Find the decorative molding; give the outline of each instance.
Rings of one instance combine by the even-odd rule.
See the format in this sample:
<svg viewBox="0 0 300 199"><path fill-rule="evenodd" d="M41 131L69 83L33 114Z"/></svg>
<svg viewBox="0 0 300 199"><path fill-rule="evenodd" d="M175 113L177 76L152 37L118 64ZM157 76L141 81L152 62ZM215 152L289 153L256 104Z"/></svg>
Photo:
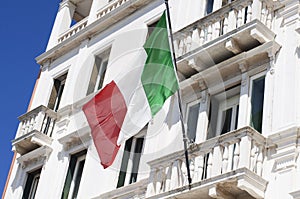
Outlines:
<svg viewBox="0 0 300 199"><path fill-rule="evenodd" d="M85 127L81 129L80 129L69 134L65 136L58 139L58 140L63 146L65 151L71 151L75 148L82 147L82 148L86 148L90 145L91 137L89 127Z"/></svg>
<svg viewBox="0 0 300 199"><path fill-rule="evenodd" d="M26 154L21 156L17 159L18 163L20 163L23 169L25 169L28 167L34 167L38 165L42 165L46 162L49 157L49 156L52 151L52 150L50 147L46 146L42 146Z"/></svg>

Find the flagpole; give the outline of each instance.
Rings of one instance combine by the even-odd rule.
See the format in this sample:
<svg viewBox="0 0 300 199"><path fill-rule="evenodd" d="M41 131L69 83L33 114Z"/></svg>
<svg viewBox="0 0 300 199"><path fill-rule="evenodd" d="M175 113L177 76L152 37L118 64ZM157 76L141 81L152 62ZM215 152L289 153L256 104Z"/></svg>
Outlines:
<svg viewBox="0 0 300 199"><path fill-rule="evenodd" d="M192 178L191 178L189 161L189 157L188 153L187 144L188 139L186 135L183 118L181 101L180 88L177 92L179 107L180 114L180 118L182 130L183 140L184 144L185 158L187 170L188 180L189 185L189 189L191 189ZM165 2L167 14L168 23L170 35L172 52L174 63L174 64L176 71L178 70L175 53L173 41L172 29L170 15L168 0L165 0Z"/></svg>

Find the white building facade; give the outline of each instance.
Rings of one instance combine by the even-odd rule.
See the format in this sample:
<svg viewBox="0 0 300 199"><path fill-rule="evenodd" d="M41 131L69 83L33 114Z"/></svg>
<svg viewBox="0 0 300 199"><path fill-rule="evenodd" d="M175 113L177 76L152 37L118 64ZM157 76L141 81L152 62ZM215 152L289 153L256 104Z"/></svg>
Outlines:
<svg viewBox="0 0 300 199"><path fill-rule="evenodd" d="M39 199L102 198L198 198L203 199L220 198L229 199L233 198L300 199L300 77L300 2L296 0L169 0L175 51L182 102L182 112L188 139L189 162L192 180L191 187L188 186L187 172L178 107L178 98L174 96L167 100L163 108L137 135L123 143L112 166L106 169L101 166L82 107L86 103L104 86L119 75L124 75L130 60L124 59L125 55L138 48L142 47L149 33L166 8L164 0L63 0L60 4L47 47L45 52L36 58L41 70L29 111L18 118L20 122L15 138L12 142L13 150L17 154L8 179L7 187L3 195L4 199L33 198ZM130 70L125 77L130 79Z"/></svg>

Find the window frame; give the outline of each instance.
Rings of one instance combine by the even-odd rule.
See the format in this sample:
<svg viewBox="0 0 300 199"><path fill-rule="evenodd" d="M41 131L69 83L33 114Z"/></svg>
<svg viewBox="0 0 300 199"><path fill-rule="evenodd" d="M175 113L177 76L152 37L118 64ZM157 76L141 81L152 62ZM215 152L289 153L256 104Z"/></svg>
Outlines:
<svg viewBox="0 0 300 199"><path fill-rule="evenodd" d="M196 125L195 136L195 140L194 140L191 142L195 142L197 135L197 130L199 117L199 113L201 104L201 99L197 99L193 101L192 101L188 103L187 102L186 109L186 115L185 119L186 129L187 136L189 140L190 141L191 141L190 139L188 136L188 124L190 111L191 107L195 106L195 105L199 104L199 107L198 112Z"/></svg>
<svg viewBox="0 0 300 199"><path fill-rule="evenodd" d="M40 179L42 168L39 168L32 171L28 172L27 173L27 177L25 183L24 189L22 197L22 199L34 199L37 191ZM29 183L30 178L32 178L30 184ZM36 179L38 178L38 180L36 183ZM30 186L31 187L27 187L29 186Z"/></svg>
<svg viewBox="0 0 300 199"><path fill-rule="evenodd" d="M138 172L141 161L141 157L144 151L145 143L145 137L147 132L148 126L147 124L139 133L126 141L124 150L121 162L120 169L118 177L117 188L119 188L136 182L138 177ZM141 151L137 153L136 151L135 153L137 141L139 139L143 139L142 144ZM131 140L130 139L132 140L130 144L130 152L126 151L126 147L127 141ZM137 158L137 154L139 154L139 159L137 163L133 161ZM121 167L125 167L125 169L123 168ZM126 155L127 157L124 156Z"/></svg>
<svg viewBox="0 0 300 199"><path fill-rule="evenodd" d="M248 98L248 102L247 119L247 125L251 126L251 119L252 103L251 104L252 98L253 82L258 79L262 77L264 77L266 82L266 77L267 71L263 71L263 72L258 73L250 76L249 79L249 83ZM264 100L263 105L262 122L262 126L263 126L265 111L265 91L266 85L265 83L264 92ZM261 131L260 133L262 133ZM263 128L262 129L263 131Z"/></svg>
<svg viewBox="0 0 300 199"><path fill-rule="evenodd" d="M72 199L75 193L76 181L78 178L78 168L80 167L80 163L83 161L86 161L87 153L87 149L84 149L76 153L70 154L69 163L67 169L66 175L61 195L61 199ZM80 176L80 179L77 191L76 192L76 196L79 196L77 195L79 192L80 188L80 184L82 179L85 163L86 162L84 162ZM73 170L73 172L71 178L72 178L69 184L70 185L67 185L67 183L69 172L72 172L69 170ZM71 165L73 160L71 159L76 158L75 163L74 170L72 169L72 165ZM70 186L67 194L65 197L64 192L67 186Z"/></svg>
<svg viewBox="0 0 300 199"><path fill-rule="evenodd" d="M103 88L104 84L103 85L105 78L109 63L109 59L112 47L110 46L101 51L101 52L94 55L94 60L92 66L92 67L89 78L88 85L86 93L87 96L100 90ZM100 64L99 62L99 68L97 65L99 60ZM99 84L101 81L101 87L98 86L100 86ZM97 72L97 74L94 74L94 72ZM105 66L105 69L102 68ZM105 65L103 64L106 63Z"/></svg>
<svg viewBox="0 0 300 199"><path fill-rule="evenodd" d="M218 114L217 123L217 131L216 136L222 135L222 132L224 124L225 119L224 116L224 112L229 109L232 108L231 121L230 127L230 131L227 131L229 132L236 129L235 128L236 124L237 126L238 120L237 121L239 115L238 109L240 97L240 93L238 94L233 96L229 98L223 99L219 104ZM227 133L227 132L223 133L223 134Z"/></svg>

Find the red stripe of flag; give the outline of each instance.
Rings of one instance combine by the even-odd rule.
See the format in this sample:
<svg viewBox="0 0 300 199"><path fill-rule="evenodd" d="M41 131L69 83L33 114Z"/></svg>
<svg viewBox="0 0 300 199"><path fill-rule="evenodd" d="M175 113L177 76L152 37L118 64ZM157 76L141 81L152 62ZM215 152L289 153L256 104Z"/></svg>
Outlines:
<svg viewBox="0 0 300 199"><path fill-rule="evenodd" d="M104 168L109 167L113 162L117 154L119 147L117 144L117 140L127 111L127 107L124 100L123 96L118 87L114 81L113 81L108 84L93 98L87 103L83 107L84 114L85 114L91 130L92 137L102 164Z"/></svg>

